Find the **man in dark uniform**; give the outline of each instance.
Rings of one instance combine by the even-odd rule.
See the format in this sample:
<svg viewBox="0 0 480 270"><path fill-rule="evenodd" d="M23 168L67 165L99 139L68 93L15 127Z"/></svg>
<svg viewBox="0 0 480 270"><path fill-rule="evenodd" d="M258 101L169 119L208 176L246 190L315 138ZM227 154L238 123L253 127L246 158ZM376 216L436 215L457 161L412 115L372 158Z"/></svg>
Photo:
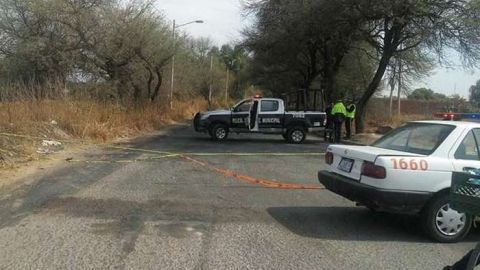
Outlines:
<svg viewBox="0 0 480 270"><path fill-rule="evenodd" d="M330 103L326 109L325 111L326 115L326 124L325 128L324 137L325 141L333 142L333 137L334 121L332 113L333 105L335 104L331 103Z"/></svg>

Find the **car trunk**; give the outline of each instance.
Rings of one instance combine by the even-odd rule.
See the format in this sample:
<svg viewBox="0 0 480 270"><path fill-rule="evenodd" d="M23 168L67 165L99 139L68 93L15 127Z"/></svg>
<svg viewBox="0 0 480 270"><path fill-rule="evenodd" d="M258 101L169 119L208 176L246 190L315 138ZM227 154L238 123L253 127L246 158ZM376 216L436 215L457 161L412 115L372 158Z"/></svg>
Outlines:
<svg viewBox="0 0 480 270"><path fill-rule="evenodd" d="M334 157L333 163L330 167L330 170L335 173L351 178L351 179L360 180L361 176L362 165L365 161L374 163L379 156L417 156L414 154L399 151L391 150L368 146L359 146L337 145L333 145L328 148L328 151L333 153Z"/></svg>

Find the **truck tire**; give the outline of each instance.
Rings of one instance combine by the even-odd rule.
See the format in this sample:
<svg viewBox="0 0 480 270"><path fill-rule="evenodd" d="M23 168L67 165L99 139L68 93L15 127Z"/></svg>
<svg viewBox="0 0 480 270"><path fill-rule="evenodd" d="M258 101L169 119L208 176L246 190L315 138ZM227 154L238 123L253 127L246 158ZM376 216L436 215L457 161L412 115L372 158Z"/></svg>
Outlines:
<svg viewBox="0 0 480 270"><path fill-rule="evenodd" d="M421 214L421 221L423 229L432 240L443 243L454 243L460 241L468 235L472 225L472 216L468 214L459 212L451 208L449 203L448 194L444 194L439 196L434 197L431 202L428 203Z"/></svg>
<svg viewBox="0 0 480 270"><path fill-rule="evenodd" d="M306 132L305 128L298 126L288 129L287 134L287 139L289 143L296 144L300 144L304 142L306 138Z"/></svg>
<svg viewBox="0 0 480 270"><path fill-rule="evenodd" d="M209 132L209 133L211 137L214 141L225 141L228 137L229 131L227 126L223 124L216 124L214 125L213 125Z"/></svg>

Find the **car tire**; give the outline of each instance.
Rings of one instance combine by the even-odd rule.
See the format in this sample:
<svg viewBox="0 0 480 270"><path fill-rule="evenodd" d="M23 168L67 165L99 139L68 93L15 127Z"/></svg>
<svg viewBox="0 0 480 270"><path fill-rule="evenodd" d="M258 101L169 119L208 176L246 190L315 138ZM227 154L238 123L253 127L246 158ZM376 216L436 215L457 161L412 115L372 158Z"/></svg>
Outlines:
<svg viewBox="0 0 480 270"><path fill-rule="evenodd" d="M307 136L305 128L298 126L296 127L290 128L287 132L287 140L289 143L296 144L300 144L304 142Z"/></svg>
<svg viewBox="0 0 480 270"><path fill-rule="evenodd" d="M216 124L210 129L209 133L211 137L214 141L225 141L228 137L229 131L227 126L223 124Z"/></svg>
<svg viewBox="0 0 480 270"><path fill-rule="evenodd" d="M472 216L468 214L459 212L449 207L450 206L448 193L444 195L436 196L425 207L421 214L421 220L422 226L425 232L432 240L443 243L454 243L460 241L468 235L472 225Z"/></svg>

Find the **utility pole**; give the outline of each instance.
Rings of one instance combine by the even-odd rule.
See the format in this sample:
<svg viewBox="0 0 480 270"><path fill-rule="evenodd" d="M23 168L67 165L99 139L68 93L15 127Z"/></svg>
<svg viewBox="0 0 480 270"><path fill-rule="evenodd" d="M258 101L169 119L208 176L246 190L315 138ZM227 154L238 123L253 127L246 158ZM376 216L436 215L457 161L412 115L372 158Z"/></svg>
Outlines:
<svg viewBox="0 0 480 270"><path fill-rule="evenodd" d="M226 84L225 99L225 104L228 105L228 94L229 90L228 92L229 88L229 69L227 65L227 71Z"/></svg>
<svg viewBox="0 0 480 270"><path fill-rule="evenodd" d="M176 35L175 31L176 29L176 22L177 21L173 20L173 30L172 28L173 36L173 46L174 50L172 58L171 80L170 94L169 98L170 108L171 111L173 108L173 97L174 87L175 69L175 63L176 39L175 41Z"/></svg>
<svg viewBox="0 0 480 270"><path fill-rule="evenodd" d="M210 57L210 81L209 90L208 99L209 105L211 104L212 100L212 96L213 80L213 55L211 52Z"/></svg>
<svg viewBox="0 0 480 270"><path fill-rule="evenodd" d="M173 109L173 97L174 89L175 69L175 63L176 43L176 29L177 29L184 26L195 23L204 23L204 21L200 20L192 21L184 24L178 25L176 25L176 21L174 19L173 21L172 33L173 37L173 52L172 61L171 78L170 93L169 97L170 109Z"/></svg>

